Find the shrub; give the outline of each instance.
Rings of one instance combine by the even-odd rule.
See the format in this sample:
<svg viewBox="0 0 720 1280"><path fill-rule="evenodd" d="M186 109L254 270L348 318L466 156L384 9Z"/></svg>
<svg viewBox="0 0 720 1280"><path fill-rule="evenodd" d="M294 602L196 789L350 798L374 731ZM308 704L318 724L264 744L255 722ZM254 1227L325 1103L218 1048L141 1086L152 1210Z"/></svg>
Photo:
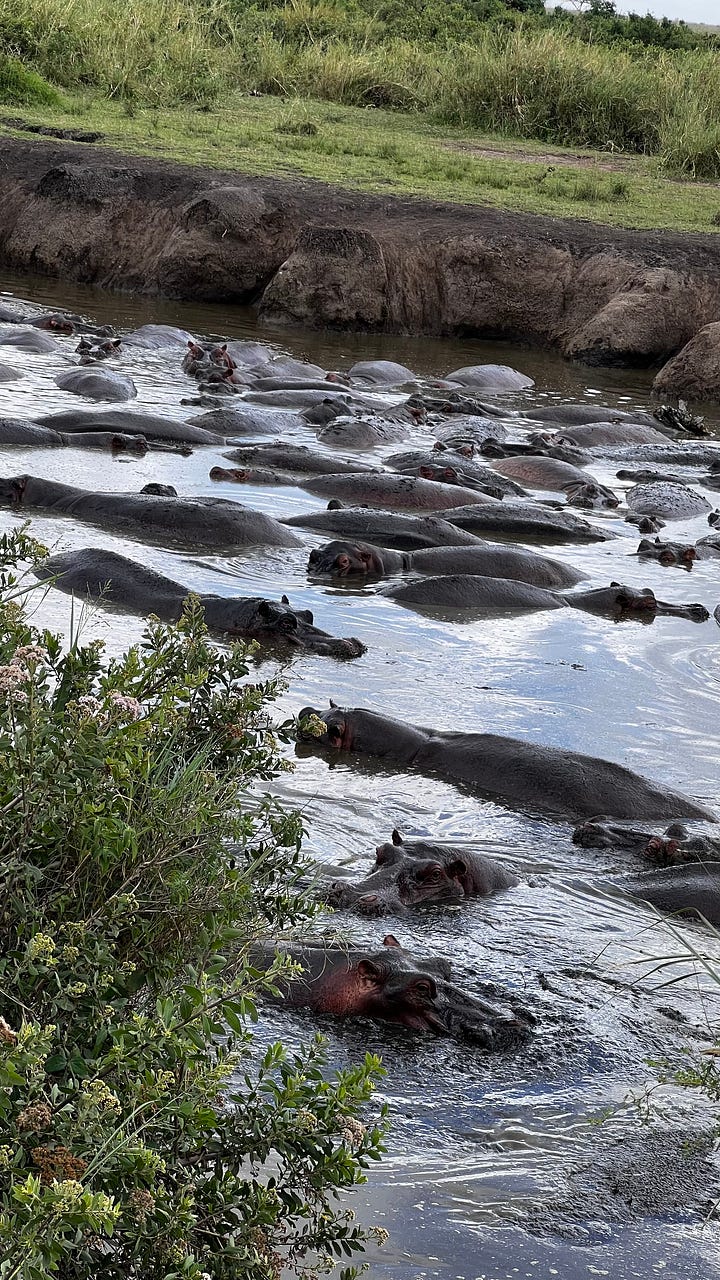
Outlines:
<svg viewBox="0 0 720 1280"><path fill-rule="evenodd" d="M382 1129L356 1119L380 1066L375 1059L327 1074L320 1040L291 1058L278 1043L254 1063L248 1021L254 1018L256 994L277 980L277 968L261 975L250 963L248 946L259 934L308 925L316 909L299 891L301 821L248 789L284 769L267 709L281 685L249 681L246 650L219 651L209 643L198 603L190 597L177 627L150 622L143 641L116 659L104 659L101 642L63 646L56 635L30 627L19 602L26 583L11 566L43 552L21 532L0 542L0 854L2 934L0 1001L0 1275L16 1280L120 1278L127 1280L229 1280L241 1274L269 1280L313 1257L352 1256L367 1236L333 1197L364 1178L363 1170L381 1151Z"/></svg>
<svg viewBox="0 0 720 1280"><path fill-rule="evenodd" d="M22 62L15 58L0 54L0 102L11 104L32 104L57 105L60 101L60 95L36 72L25 67Z"/></svg>

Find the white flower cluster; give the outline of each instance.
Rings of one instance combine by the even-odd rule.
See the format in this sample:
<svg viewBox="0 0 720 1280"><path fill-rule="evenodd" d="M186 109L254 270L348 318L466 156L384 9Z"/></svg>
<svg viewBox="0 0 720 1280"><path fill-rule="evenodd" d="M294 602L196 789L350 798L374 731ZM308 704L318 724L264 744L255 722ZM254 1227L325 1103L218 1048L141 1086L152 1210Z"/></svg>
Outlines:
<svg viewBox="0 0 720 1280"><path fill-rule="evenodd" d="M115 720L136 721L143 716L143 706L136 698L115 692L111 692L105 704L99 698L93 695L84 695L78 698L75 705L83 719L93 719L98 721L102 726L111 718Z"/></svg>

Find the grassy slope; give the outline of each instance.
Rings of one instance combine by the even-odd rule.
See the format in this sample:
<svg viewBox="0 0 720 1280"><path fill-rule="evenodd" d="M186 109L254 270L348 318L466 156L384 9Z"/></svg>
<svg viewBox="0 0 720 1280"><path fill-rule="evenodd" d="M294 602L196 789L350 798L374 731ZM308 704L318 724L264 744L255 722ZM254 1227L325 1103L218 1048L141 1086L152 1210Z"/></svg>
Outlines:
<svg viewBox="0 0 720 1280"><path fill-rule="evenodd" d="M478 204L561 217L582 218L614 226L706 232L720 231L720 186L676 181L657 175L657 160L573 150L499 137L481 137L433 125L423 116L341 106L334 103L236 95L214 109L179 108L169 109L136 108L91 96L67 100L66 107L22 107L22 118L31 123L101 131L106 144L132 154L155 155L175 161L261 174L314 178L355 189ZM0 123L0 133L14 133L12 127Z"/></svg>

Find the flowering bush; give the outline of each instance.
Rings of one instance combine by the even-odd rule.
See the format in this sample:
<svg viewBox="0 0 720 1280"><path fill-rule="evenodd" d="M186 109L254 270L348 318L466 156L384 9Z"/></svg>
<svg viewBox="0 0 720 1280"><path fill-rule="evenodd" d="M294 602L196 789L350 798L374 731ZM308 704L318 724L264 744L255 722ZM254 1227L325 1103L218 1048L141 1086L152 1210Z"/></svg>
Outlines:
<svg viewBox="0 0 720 1280"><path fill-rule="evenodd" d="M286 768L267 709L281 687L277 680L250 682L245 649L221 652L209 642L198 603L190 598L176 627L150 622L143 641L118 659L105 660L101 642L63 646L58 636L31 627L20 602L26 589L16 564L43 553L23 532L0 540L0 1062L0 1280L92 1280L116 1276L128 1280L233 1280L240 1276L276 1280L282 1267L304 1278L330 1269L336 1259L362 1249L367 1235L335 1200L382 1151L383 1121L367 1126L358 1119L380 1065L370 1056L359 1066L328 1074L320 1038L293 1057L275 1043L257 1063L249 1027L258 991L276 981L280 968L259 974L247 961L248 945L262 934L307 925L316 909L301 893L301 822L268 798L248 797L248 788Z"/></svg>

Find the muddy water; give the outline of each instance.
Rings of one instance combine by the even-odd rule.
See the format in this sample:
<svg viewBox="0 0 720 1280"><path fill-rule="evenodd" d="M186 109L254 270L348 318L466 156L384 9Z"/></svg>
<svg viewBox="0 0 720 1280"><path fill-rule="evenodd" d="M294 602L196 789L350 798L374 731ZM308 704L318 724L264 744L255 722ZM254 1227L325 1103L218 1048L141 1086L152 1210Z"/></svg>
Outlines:
<svg viewBox="0 0 720 1280"><path fill-rule="evenodd" d="M708 1129L712 1117L696 1095L659 1082L662 1058L678 1061L705 1045L720 1012L717 990L696 956L720 957L716 939L698 924L662 920L618 893L609 882L628 868L628 857L574 847L569 825L511 811L467 792L411 774L298 753L295 773L277 783L276 792L306 814L309 849L324 873L353 876L369 868L375 847L392 829L491 851L517 871L521 885L496 899L426 910L377 922L336 915L334 922L358 940L377 941L390 930L409 948L451 956L464 984L488 977L523 997L539 1015L538 1032L530 1049L507 1057L484 1057L467 1048L370 1025L324 1023L332 1062L356 1061L367 1049L382 1053L387 1073L379 1093L389 1104L393 1125L387 1157L352 1201L360 1219L389 1229L389 1244L369 1255L373 1280L512 1280L516 1277L720 1277L718 1228L682 1206L669 1159L658 1161L652 1142L668 1130L676 1147ZM456 616L423 617L384 600L378 587L338 588L307 582L307 548L323 540L308 534L303 550L251 550L232 558L193 555L103 534L84 524L37 517L33 531L56 549L104 544L160 569L197 590L290 597L292 604L312 608L319 627L362 638L369 652L351 664L310 657L296 663L279 710L285 714L328 700L366 706L443 729L504 732L613 758L715 804L718 787L717 705L720 692L720 634L714 622L612 623L569 611L457 621ZM612 406L644 407L650 381L644 374L582 370L548 355L495 344L257 331L251 313L127 298L5 276L0 287L41 304L67 308L125 328L151 321L177 324L200 335L252 336L329 367L345 367L362 356L392 357L427 375L483 360L512 363L536 378L536 391L507 403L587 399ZM224 449L197 449L190 458L150 452L144 459L110 457L97 451L6 448L0 461L2 475L28 472L104 490L136 490L152 479L173 483L181 493L217 493L281 516L323 504L300 489L235 488L207 479ZM720 598L718 561L695 564L691 573L638 564L636 531L616 517L596 516L620 536L608 544L548 546L551 555L583 567L594 584L615 579L652 587L666 600L702 600L711 610ZM9 358L26 373L20 382L0 385L0 413L29 416L82 403L57 389L51 378L73 358L74 340L62 340L60 355ZM137 380L140 406L183 419L199 411L181 403L195 388L178 370L178 356L127 352L118 365ZM84 621L114 649L141 635L142 621L104 610ZM309 1037L316 1024L304 1015L272 1010L263 1015L260 1038L281 1035L289 1046ZM619 1139L635 1144L635 1164L619 1181L600 1172L609 1151ZM69 598L51 591L36 611L44 623L69 628ZM701 537L708 527L704 519L671 525L671 536ZM611 464L592 471L619 491ZM657 970L657 956L677 956L671 969ZM1 511L0 531L16 519ZM297 442L316 443L310 429Z"/></svg>

